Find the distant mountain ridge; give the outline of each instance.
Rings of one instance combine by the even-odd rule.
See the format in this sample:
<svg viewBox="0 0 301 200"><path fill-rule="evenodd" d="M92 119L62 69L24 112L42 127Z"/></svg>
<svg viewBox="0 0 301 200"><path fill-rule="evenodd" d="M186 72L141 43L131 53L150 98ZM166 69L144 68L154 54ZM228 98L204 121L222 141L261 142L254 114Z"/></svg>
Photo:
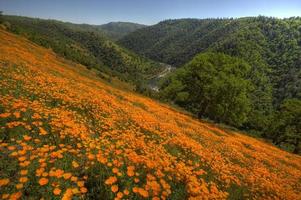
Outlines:
<svg viewBox="0 0 301 200"><path fill-rule="evenodd" d="M97 28L103 31L106 35L114 40L116 40L120 39L126 35L137 30L148 26L145 25L136 23L126 22L111 22L109 23L97 26Z"/></svg>

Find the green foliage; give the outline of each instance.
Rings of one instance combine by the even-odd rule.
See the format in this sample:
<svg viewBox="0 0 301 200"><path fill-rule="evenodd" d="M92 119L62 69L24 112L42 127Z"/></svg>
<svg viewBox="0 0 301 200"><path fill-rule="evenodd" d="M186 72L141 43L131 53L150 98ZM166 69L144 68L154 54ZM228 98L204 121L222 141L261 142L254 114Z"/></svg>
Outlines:
<svg viewBox="0 0 301 200"><path fill-rule="evenodd" d="M205 53L199 55L169 78L169 83L164 85L161 92L164 98L169 98L178 104L197 114L199 117L208 117L216 121L230 124L236 126L241 126L246 120L251 107L251 102L248 95L252 87L251 82L247 79L249 75L250 67L247 63L242 60L219 53Z"/></svg>
<svg viewBox="0 0 301 200"><path fill-rule="evenodd" d="M301 17L282 19L270 18L261 16L257 17L250 17L235 19L190 19L168 20L159 23L153 26L146 27L129 34L120 40L119 43L139 54L155 60L176 66L181 66L190 61L198 53L211 51L223 53L244 59L251 65L253 73L257 77L253 81L258 87L257 95L253 98L254 102L258 95L259 96L257 108L260 115L269 113L272 108L272 103L279 105L286 98L301 98L301 70L300 66L301 62ZM256 115L257 120L253 122L259 121L260 116ZM258 124L262 128L265 124ZM267 107L263 111L261 107Z"/></svg>
<svg viewBox="0 0 301 200"><path fill-rule="evenodd" d="M284 146L295 153L301 153L301 100L295 99L286 99L281 105L277 113L276 113L274 117L273 122L269 128L268 135L273 141L275 144Z"/></svg>

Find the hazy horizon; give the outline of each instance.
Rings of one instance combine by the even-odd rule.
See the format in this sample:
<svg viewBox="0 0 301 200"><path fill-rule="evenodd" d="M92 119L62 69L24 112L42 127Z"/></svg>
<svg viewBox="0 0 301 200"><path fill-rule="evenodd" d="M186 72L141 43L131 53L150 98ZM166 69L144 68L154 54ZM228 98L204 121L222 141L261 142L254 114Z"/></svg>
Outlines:
<svg viewBox="0 0 301 200"><path fill-rule="evenodd" d="M27 0L29 1L16 0L10 1L0 0L0 10L6 15L11 15L24 16L45 19L51 19L80 24L90 24L99 25L111 22L130 22L148 25L155 24L163 20L173 19L192 18L200 19L209 18L230 18L253 17L261 15L269 17L284 18L295 17L300 16L301 10L301 1L295 0L290 0L286 1L280 0L275 1L271 0L262 1L258 0L253 1L231 0L224 1L218 0L202 0L204 1L190 0L185 1L177 0L173 1L169 0L165 1L155 0L151 1L141 0L143 1L134 0L126 2L121 0L103 1L90 0L88 1L68 1L59 1L43 2L36 0Z"/></svg>
<svg viewBox="0 0 301 200"><path fill-rule="evenodd" d="M189 17L183 18L175 18L163 19L153 24L145 24L133 21L120 21L122 20L116 21L110 21L103 23L99 24L85 23L76 22L61 20L62 19L48 18L36 17L32 16L18 15L3 13L3 15L11 16L24 17L32 18L36 19L47 20L53 20L60 21L66 23L78 24L97 25L103 25L111 23L116 23L120 22L125 23L133 23L143 25L151 26L166 20L171 20L190 19L196 19L200 20L205 19L219 19L223 18L224 19L228 19L232 18L235 19L253 17L259 17L259 16L275 18L280 19L285 19L293 17L301 17L301 16L280 17L268 16L262 15L252 16L234 17L216 17L198 18L193 18Z"/></svg>

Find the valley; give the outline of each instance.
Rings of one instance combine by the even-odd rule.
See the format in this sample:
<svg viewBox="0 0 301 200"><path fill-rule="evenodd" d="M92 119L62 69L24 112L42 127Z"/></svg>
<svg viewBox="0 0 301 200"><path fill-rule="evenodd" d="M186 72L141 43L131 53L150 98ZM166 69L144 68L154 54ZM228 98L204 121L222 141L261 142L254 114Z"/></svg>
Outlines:
<svg viewBox="0 0 301 200"><path fill-rule="evenodd" d="M107 22L100 24L79 23L4 14L0 13L0 199L36 199L73 200L77 199L136 200L146 199L151 200L250 200L282 199L287 200L301 200L301 17L280 18L263 16L231 18L192 18L170 19L148 24L127 22L128 17L121 21ZM114 4L113 13L118 6Z"/></svg>
<svg viewBox="0 0 301 200"><path fill-rule="evenodd" d="M99 198L112 199L204 199L240 199L244 198L261 199L273 198L278 199L298 199L300 195L301 157L281 150L273 146L235 131L221 129L213 124L202 122L175 110L169 106L131 92L123 91L107 84L94 73L83 66L61 58L50 50L41 47L22 37L0 30L0 69L1 79L0 83L1 107L0 122L1 128L0 139L1 159L0 170L1 198L29 198L70 199L76 198L93 199Z"/></svg>
<svg viewBox="0 0 301 200"><path fill-rule="evenodd" d="M164 70L156 75L154 76L156 77L151 78L148 83L149 88L154 91L157 92L159 92L160 88L159 84L160 80L165 77L173 71L175 70L175 67L173 67L170 65L166 65Z"/></svg>

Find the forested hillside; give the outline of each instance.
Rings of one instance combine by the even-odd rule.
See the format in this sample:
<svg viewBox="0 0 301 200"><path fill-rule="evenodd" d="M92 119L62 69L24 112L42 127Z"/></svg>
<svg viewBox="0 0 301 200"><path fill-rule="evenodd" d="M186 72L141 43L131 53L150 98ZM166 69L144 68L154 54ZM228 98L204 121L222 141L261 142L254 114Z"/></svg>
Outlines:
<svg viewBox="0 0 301 200"><path fill-rule="evenodd" d="M78 62L90 68L94 68L98 70L118 77L123 80L129 81L138 84L162 70L162 65L144 58L119 46L109 39L98 27L85 24L80 25L51 20L44 20L24 17L10 16L2 16L4 23L8 30L12 32L26 37L35 43L54 50L58 54L76 62Z"/></svg>
<svg viewBox="0 0 301 200"><path fill-rule="evenodd" d="M198 53L210 51L219 52L238 57L245 60L263 76L267 76L276 90L274 94L278 103L285 98L301 97L300 90L300 78L298 82L298 76L300 76L301 50L301 18L280 19L263 17L249 17L251 18L227 19L191 19L169 20L163 21L156 25L140 29L128 35L120 40L120 44L137 53L158 61L170 64L174 66L181 66L189 61Z"/></svg>
<svg viewBox="0 0 301 200"><path fill-rule="evenodd" d="M121 39L120 44L144 56L179 67L187 63L184 68L180 69L163 83L161 93L163 99L169 99L202 117L207 117L216 121L230 124L250 131L254 130L262 136L272 139L276 144L281 145L289 143L293 145L296 152L300 152L300 109L295 110L290 119L282 119L283 133L276 133L272 127L279 117L283 105L298 106L301 98L301 18L278 19L259 16L235 19L206 19L200 20L194 19L167 20L155 25L138 30ZM233 111L227 117L228 108ZM243 66L248 66L247 74ZM246 88L244 81L249 82ZM283 136L274 138L276 134ZM287 127L283 124L292 124ZM236 122L231 120L237 118ZM197 55L204 52L204 55ZM240 59L239 64L236 59Z"/></svg>
<svg viewBox="0 0 301 200"><path fill-rule="evenodd" d="M43 48L18 35L7 32L0 29L0 189L0 199L95 199L116 200L127 199L178 200L227 199L231 200L252 199L271 199L296 200L301 198L301 157L279 149L274 146L232 130L222 129L210 123L203 122L177 111L169 106L134 93L115 88L102 80L96 73L79 64L74 63L62 58L49 49ZM223 81L227 81L227 75L233 70L233 80L242 81L243 86L237 86L243 97L243 91L248 82L243 80L249 72L250 67L239 59L219 54L215 57L204 55L194 61L205 60L209 63L222 62L224 77L213 68L209 69ZM297 107L291 107L289 102L282 107L284 118L290 120L290 108L295 111ZM242 66L242 73L237 67ZM228 66L229 62L236 65Z"/></svg>

